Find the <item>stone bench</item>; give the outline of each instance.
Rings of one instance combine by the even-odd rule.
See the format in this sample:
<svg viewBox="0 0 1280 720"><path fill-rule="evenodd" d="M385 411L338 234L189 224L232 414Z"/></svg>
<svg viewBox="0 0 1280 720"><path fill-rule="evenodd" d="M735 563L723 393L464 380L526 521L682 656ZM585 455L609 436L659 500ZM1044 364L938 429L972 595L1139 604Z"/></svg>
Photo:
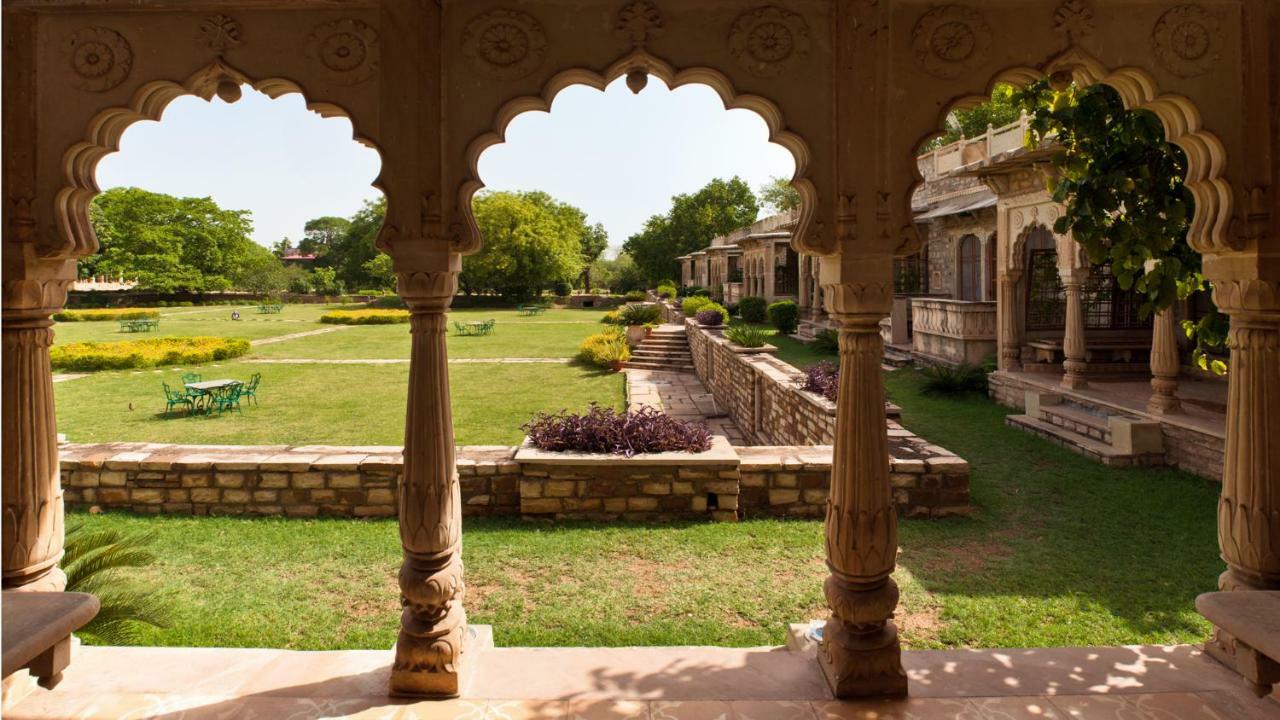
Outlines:
<svg viewBox="0 0 1280 720"><path fill-rule="evenodd" d="M1107 352L1111 358L1121 362L1133 362L1133 355L1138 352L1151 350L1151 339L1133 338L1107 338L1105 339L1087 339L1085 343L1086 351L1086 362L1093 362L1096 353ZM1038 339L1027 342L1027 346L1033 350L1037 362L1051 363L1056 361L1059 354L1063 352L1063 342L1059 339Z"/></svg>
<svg viewBox="0 0 1280 720"><path fill-rule="evenodd" d="M1270 693L1273 684L1280 683L1280 591L1241 591L1237 592L1213 592L1200 595L1196 600L1196 609L1203 616L1236 640L1235 668L1256 695L1262 698Z"/></svg>
<svg viewBox="0 0 1280 720"><path fill-rule="evenodd" d="M60 681L62 672L70 662L71 634L94 618L99 610L99 600L91 594L72 592L31 592L7 591L3 594L2 621L0 625L0 642L3 646L2 661L3 676L7 677L27 667L43 688L51 689Z"/></svg>

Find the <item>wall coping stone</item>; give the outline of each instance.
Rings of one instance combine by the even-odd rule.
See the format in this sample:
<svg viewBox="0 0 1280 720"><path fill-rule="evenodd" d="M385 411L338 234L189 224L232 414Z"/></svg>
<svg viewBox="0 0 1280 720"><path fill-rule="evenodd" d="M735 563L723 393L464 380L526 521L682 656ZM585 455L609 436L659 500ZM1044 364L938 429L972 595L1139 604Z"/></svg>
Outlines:
<svg viewBox="0 0 1280 720"><path fill-rule="evenodd" d="M515 454L514 460L520 464L567 465L593 465L605 460L611 465L631 466L678 465L686 466L739 465L739 455L724 436L712 436L712 445L710 449L702 453L670 452L639 454L628 458L623 456L574 452L558 452L541 450L533 447L527 437Z"/></svg>

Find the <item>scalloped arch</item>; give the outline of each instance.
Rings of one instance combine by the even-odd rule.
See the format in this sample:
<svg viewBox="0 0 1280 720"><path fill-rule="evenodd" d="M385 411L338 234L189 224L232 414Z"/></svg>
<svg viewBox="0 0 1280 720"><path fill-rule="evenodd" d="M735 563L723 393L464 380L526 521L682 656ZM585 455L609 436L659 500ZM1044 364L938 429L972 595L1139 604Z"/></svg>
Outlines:
<svg viewBox="0 0 1280 720"><path fill-rule="evenodd" d="M801 204L793 237L804 237L812 218L817 195L815 187L807 175L811 155L808 144L797 134L787 129L781 109L773 102L759 95L737 92L728 76L712 67L696 67L678 70L668 63L642 50L637 50L613 63L602 73L584 68L570 68L554 74L537 95L522 96L507 101L496 112L492 129L473 139L467 146L464 158L467 174L458 191L457 199L459 211L465 219L465 237L455 239L455 249L464 254L474 253L481 248L482 238L474 217L471 201L476 193L484 187L478 172L479 158L487 148L505 142L506 129L515 117L529 111L550 112L553 100L564 89L572 85L584 85L602 91L617 78L635 72L642 72L656 76L673 89L690 84L702 84L710 87L717 93L726 109L745 109L753 111L765 121L769 134L769 141L788 150L795 160L795 170L791 182L801 196Z"/></svg>
<svg viewBox="0 0 1280 720"><path fill-rule="evenodd" d="M354 140L380 153L376 145L366 136L360 134L356 118L335 103L307 101L307 94L300 84L287 78L275 77L254 81L240 71L216 59L180 83L168 80L157 80L145 83L135 92L128 106L107 108L97 113L90 121L84 139L68 148L63 154L62 167L67 183L54 198L54 214L58 233L55 242L40 245L41 256L62 259L83 257L97 251L98 243L89 219L88 210L93 198L101 192L96 181L96 169L101 159L118 150L123 133L136 122L144 120L159 121L169 103L181 96L192 95L208 100L223 91L238 97L238 86L246 84L273 99L292 93L302 94L307 108L325 118L344 117L352 122ZM372 186L381 190L380 177L374 180ZM227 83L234 83L234 93Z"/></svg>
<svg viewBox="0 0 1280 720"><path fill-rule="evenodd" d="M1220 138L1204 128L1201 115L1190 99L1180 95L1161 93L1153 77L1141 68L1127 66L1110 71L1099 61L1079 48L1071 48L1052 59L1040 69L1026 66L1010 67L996 73L986 85L986 96L970 93L951 99L935 121L934 128L943 128L947 114L956 109L966 109L987 100L998 83L1023 86L1046 77L1067 76L1081 86L1104 84L1117 91L1126 109L1151 111L1160 119L1164 128L1166 140L1180 147L1187 156L1187 171L1183 181L1193 197L1196 209L1188 234L1188 244L1202 254L1228 253L1241 248L1228 234L1233 208L1233 197L1230 184L1225 178L1226 152ZM923 182L913 157L912 170L916 179L907 195L908 200ZM918 140L916 147L941 133L935 129Z"/></svg>

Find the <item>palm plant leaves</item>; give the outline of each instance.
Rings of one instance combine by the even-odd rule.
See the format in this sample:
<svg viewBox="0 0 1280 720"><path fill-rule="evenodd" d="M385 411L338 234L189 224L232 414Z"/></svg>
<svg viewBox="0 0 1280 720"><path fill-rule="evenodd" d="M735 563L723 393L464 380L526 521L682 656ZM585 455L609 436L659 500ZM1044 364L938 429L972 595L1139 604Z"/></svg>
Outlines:
<svg viewBox="0 0 1280 720"><path fill-rule="evenodd" d="M141 587L125 574L128 570L146 567L155 561L156 557L147 547L156 540L153 533L128 533L113 529L90 529L80 523L67 528L62 565L67 578L66 591L86 592L97 596L101 605L98 615L79 632L102 642L112 644L128 643L134 640L142 626L165 627L168 621L168 608L160 594Z"/></svg>

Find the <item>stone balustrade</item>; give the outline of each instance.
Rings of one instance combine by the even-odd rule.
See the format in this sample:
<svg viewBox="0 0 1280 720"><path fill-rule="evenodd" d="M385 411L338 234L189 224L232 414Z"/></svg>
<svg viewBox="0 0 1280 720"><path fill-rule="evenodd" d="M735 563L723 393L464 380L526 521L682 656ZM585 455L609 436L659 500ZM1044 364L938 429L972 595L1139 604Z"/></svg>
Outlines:
<svg viewBox="0 0 1280 720"><path fill-rule="evenodd" d="M996 302L916 297L911 302L913 352L934 361L952 365L964 364L979 365L996 354Z"/></svg>

